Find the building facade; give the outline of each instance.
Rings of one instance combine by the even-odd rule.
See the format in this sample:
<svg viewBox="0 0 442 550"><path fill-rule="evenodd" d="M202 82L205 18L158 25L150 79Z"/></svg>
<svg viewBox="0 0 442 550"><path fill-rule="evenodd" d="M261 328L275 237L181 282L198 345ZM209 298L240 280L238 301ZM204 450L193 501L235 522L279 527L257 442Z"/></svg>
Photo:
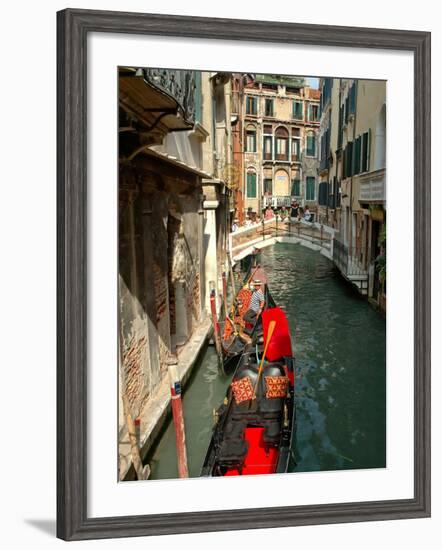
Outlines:
<svg viewBox="0 0 442 550"><path fill-rule="evenodd" d="M222 166L231 155L230 114L230 75L157 69L119 68L119 307L120 379L120 479L127 477L131 464L131 452L126 423L127 416L140 421L140 448L143 455L153 439L152 426L158 427L161 423L152 420L158 410L166 410L165 403L169 396L167 381L169 363L179 363L181 355L192 338L207 325L210 286L221 292L221 276L230 221L230 191L222 176Z"/></svg>
<svg viewBox="0 0 442 550"><path fill-rule="evenodd" d="M319 219L337 230L334 246L334 260L343 275L357 287L360 293L377 302L381 309L385 310L385 252L386 208L385 180L386 142L386 87L384 81L337 79L324 79L320 80L321 92L320 150L319 177Z"/></svg>
<svg viewBox="0 0 442 550"><path fill-rule="evenodd" d="M235 75L233 77L233 104L232 113L235 123L234 134L236 138L234 157L235 168L238 174L237 211L239 217L243 216L245 211L251 210L259 216L267 205L275 207L288 206L295 197L303 206L308 205L314 214L317 210L318 186L318 141L320 94L318 90L311 89L303 78L274 75Z"/></svg>

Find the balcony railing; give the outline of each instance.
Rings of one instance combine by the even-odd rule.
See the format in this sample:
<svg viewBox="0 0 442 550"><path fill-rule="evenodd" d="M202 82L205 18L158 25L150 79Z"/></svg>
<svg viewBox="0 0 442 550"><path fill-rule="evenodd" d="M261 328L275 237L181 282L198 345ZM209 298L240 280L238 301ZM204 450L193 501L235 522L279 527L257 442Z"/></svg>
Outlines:
<svg viewBox="0 0 442 550"><path fill-rule="evenodd" d="M275 154L275 160L278 161L289 161L289 158L288 153L280 154L276 153L278 154Z"/></svg>
<svg viewBox="0 0 442 550"><path fill-rule="evenodd" d="M183 70L173 70L153 68L143 68L144 77L147 82L175 99L179 104L183 110L185 119L190 122L195 122L195 93L196 89L195 72Z"/></svg>
<svg viewBox="0 0 442 550"><path fill-rule="evenodd" d="M368 278L368 271L366 265L366 260L364 257L364 251L362 248L346 246L341 240L335 238L333 241L333 261L345 277L351 280L364 280Z"/></svg>
<svg viewBox="0 0 442 550"><path fill-rule="evenodd" d="M271 206L272 208L289 207L291 206L291 204L295 197L289 196L278 196L272 195L274 196L264 196L263 199L263 203L264 207Z"/></svg>
<svg viewBox="0 0 442 550"><path fill-rule="evenodd" d="M359 201L364 202L381 203L386 200L385 185L385 170L381 170L367 175L361 178Z"/></svg>

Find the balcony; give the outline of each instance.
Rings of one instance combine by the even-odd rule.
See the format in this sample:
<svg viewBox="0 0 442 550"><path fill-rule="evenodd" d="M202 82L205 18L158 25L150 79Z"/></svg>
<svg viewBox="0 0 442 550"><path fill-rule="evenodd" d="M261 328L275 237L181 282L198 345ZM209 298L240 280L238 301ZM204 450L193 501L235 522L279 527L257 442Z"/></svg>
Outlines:
<svg viewBox="0 0 442 550"><path fill-rule="evenodd" d="M385 168L380 170L374 171L360 177L360 186L359 201L362 203L375 203L382 204L386 201L385 180Z"/></svg>
<svg viewBox="0 0 442 550"><path fill-rule="evenodd" d="M120 106L127 114L129 120L136 119L138 129L143 131L156 132L164 134L171 131L191 129L195 122L197 104L201 90L197 88L197 83L194 71L138 68L119 68L119 98Z"/></svg>
<svg viewBox="0 0 442 550"><path fill-rule="evenodd" d="M263 199L263 206L265 207L270 206L273 208L290 207L292 201L292 197L290 196L280 196L275 195L271 196L264 196Z"/></svg>

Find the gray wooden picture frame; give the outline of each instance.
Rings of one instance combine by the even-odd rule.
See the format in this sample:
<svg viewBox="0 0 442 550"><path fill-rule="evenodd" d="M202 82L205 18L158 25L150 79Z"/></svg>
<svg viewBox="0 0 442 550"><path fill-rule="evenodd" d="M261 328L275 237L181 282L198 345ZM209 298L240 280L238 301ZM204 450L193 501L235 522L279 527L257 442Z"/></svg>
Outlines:
<svg viewBox="0 0 442 550"><path fill-rule="evenodd" d="M57 298L58 302L57 317L57 536L66 540L73 540L262 528L374 520L404 519L430 516L430 213L428 206L430 199L430 33L423 32L226 19L68 9L57 13L57 121L58 125L57 210ZM414 265L414 497L410 499L318 505L312 505L184 513L87 518L87 270L87 118L87 37L89 32L139 34L285 43L412 51L414 56L414 218L415 222Z"/></svg>

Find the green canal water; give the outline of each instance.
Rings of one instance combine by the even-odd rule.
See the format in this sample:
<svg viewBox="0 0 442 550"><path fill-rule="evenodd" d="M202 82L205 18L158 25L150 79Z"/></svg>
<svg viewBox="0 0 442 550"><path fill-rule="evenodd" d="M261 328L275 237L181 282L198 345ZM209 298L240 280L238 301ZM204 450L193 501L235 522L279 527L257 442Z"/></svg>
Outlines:
<svg viewBox="0 0 442 550"><path fill-rule="evenodd" d="M386 352L386 321L362 299L344 282L329 260L318 253L297 245L278 244L263 250L261 262L268 275L271 293L278 304L285 309L291 327L296 361L297 430L294 446L296 461L295 472L386 467L386 379L385 374ZM215 349L211 346L206 349L185 391L183 401L185 418L189 473L191 477L198 477L211 436L213 424L213 409L219 407L231 378L219 376ZM174 426L169 423L148 461L152 469L151 479L177 478Z"/></svg>

